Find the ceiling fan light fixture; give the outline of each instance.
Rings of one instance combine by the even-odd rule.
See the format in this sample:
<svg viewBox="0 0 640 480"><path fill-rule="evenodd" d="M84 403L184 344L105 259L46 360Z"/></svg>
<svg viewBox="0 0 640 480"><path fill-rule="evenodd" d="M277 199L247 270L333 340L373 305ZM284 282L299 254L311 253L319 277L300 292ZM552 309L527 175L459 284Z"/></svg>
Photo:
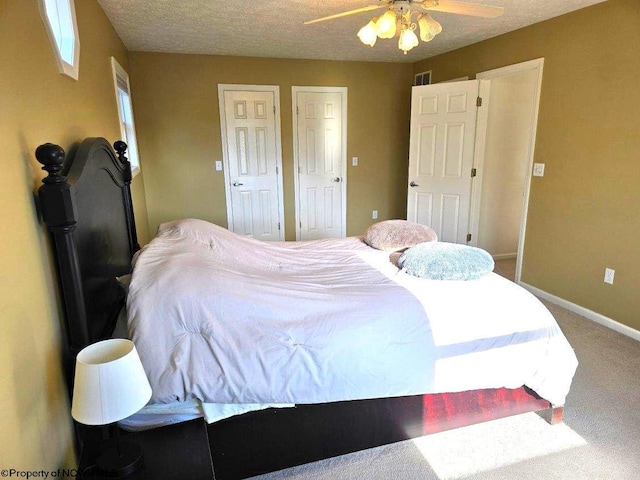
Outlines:
<svg viewBox="0 0 640 480"><path fill-rule="evenodd" d="M396 33L396 25L397 21L396 14L392 9L388 9L382 16L381 15L375 23L378 37L385 39L393 38Z"/></svg>
<svg viewBox="0 0 640 480"><path fill-rule="evenodd" d="M359 30L357 34L358 37L362 43L371 47L375 45L377 38L376 22L376 18L374 18L366 25Z"/></svg>
<svg viewBox="0 0 640 480"><path fill-rule="evenodd" d="M411 28L405 28L401 31L398 45L399 49L403 51L405 54L413 48L419 44L418 38Z"/></svg>
<svg viewBox="0 0 640 480"><path fill-rule="evenodd" d="M358 31L357 35L361 42L372 47L376 44L376 38L391 39L399 32L398 46L405 54L420 43L415 31L419 28L420 41L429 42L442 31L442 26L427 13L420 14L417 10L417 6L424 10L466 15L477 17L492 18L502 15L504 11L503 7L492 6L455 0L380 0L378 5L370 5L350 10L304 22L304 24L313 24L327 20L331 20L369 11L387 9L383 15L374 18ZM416 23L411 22L414 14L417 16ZM412 9L415 5L416 9Z"/></svg>

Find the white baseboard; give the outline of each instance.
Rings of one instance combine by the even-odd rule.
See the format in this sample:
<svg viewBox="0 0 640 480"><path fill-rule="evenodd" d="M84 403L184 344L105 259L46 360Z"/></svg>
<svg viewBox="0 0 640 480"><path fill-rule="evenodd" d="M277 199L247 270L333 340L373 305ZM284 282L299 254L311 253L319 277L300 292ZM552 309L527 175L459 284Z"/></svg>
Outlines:
<svg viewBox="0 0 640 480"><path fill-rule="evenodd" d="M570 311L578 314L588 319L634 339L640 341L640 331L623 324L605 316L593 311L568 301L544 291L520 281L521 286L529 291L533 294L543 299L560 306Z"/></svg>
<svg viewBox="0 0 640 480"><path fill-rule="evenodd" d="M508 253L506 254L502 254L492 255L493 259L497 261L498 260L513 259L517 258L517 253Z"/></svg>

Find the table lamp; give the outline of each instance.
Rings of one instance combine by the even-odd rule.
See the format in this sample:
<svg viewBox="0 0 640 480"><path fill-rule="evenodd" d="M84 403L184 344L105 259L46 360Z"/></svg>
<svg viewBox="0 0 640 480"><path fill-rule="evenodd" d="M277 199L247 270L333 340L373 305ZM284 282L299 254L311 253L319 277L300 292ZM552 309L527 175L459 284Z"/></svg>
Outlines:
<svg viewBox="0 0 640 480"><path fill-rule="evenodd" d="M110 339L87 346L77 355L71 415L77 422L87 425L108 425L128 417L141 409L151 398L152 391L133 342L123 339ZM100 475L112 478L127 476L139 468L143 461L142 448L137 444L120 440L116 424L115 440L110 440L104 450L98 458L95 467Z"/></svg>

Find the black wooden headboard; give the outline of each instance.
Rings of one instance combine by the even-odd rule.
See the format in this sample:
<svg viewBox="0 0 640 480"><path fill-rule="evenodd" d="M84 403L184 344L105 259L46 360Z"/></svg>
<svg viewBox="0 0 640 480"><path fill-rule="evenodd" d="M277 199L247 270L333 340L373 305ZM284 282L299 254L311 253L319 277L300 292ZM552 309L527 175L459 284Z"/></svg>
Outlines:
<svg viewBox="0 0 640 480"><path fill-rule="evenodd" d="M137 240L130 189L131 169L125 153L127 147L124 142L115 142L116 154L105 138L87 138L81 144L72 158L65 158L65 152L60 146L48 143L37 147L36 157L48 174L39 190L39 201L43 219L52 235L65 314L66 353L72 357L85 346L109 336L118 314L124 303L125 293L116 280L117 276L130 273L132 256L139 248Z"/></svg>

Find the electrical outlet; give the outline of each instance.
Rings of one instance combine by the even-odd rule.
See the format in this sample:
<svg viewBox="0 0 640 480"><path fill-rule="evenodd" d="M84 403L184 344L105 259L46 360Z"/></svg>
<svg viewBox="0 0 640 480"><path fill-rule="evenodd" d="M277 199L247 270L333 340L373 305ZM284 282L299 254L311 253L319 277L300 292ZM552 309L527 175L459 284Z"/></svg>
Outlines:
<svg viewBox="0 0 640 480"><path fill-rule="evenodd" d="M543 177L544 176L545 164L543 163L534 163L533 170L533 176Z"/></svg>
<svg viewBox="0 0 640 480"><path fill-rule="evenodd" d="M605 268L604 278L604 282L609 284L613 284L614 282L615 270L609 268Z"/></svg>
<svg viewBox="0 0 640 480"><path fill-rule="evenodd" d="M352 166L358 166L359 159L357 158L359 157L352 157Z"/></svg>
<svg viewBox="0 0 640 480"><path fill-rule="evenodd" d="M377 219L378 217L378 212L377 210L373 210L372 213L372 219Z"/></svg>

